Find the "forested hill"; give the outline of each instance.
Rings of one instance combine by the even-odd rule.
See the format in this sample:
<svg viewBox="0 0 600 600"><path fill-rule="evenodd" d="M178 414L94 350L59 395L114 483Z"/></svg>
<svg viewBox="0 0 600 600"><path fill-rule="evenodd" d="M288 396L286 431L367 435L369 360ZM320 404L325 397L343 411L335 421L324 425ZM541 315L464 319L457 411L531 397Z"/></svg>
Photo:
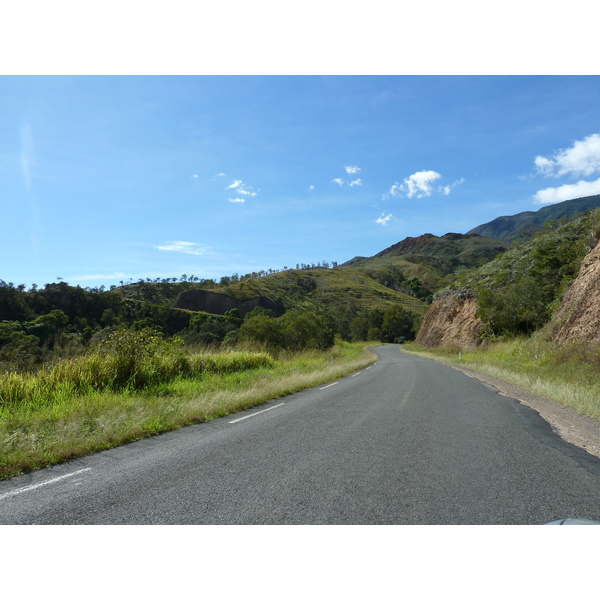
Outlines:
<svg viewBox="0 0 600 600"><path fill-rule="evenodd" d="M488 238L510 242L517 239L531 238L537 232L542 231L547 221L572 220L577 214L587 212L600 206L600 194L566 201L544 207L537 211L527 211L510 216L501 216L485 224L480 225L470 230L469 234L475 233Z"/></svg>

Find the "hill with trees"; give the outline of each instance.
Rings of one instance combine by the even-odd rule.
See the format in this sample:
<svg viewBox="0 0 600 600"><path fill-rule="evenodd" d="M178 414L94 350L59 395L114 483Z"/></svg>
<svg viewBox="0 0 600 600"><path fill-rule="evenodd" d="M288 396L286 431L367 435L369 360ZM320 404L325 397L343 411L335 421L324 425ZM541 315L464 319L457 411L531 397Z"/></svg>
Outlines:
<svg viewBox="0 0 600 600"><path fill-rule="evenodd" d="M528 240L516 245L481 267L455 274L444 289L439 290L417 337L417 342L427 346L440 346L460 339L465 340L464 331L468 329L470 333L470 346L487 339L496 339L519 336L530 336L548 325L561 305L563 299L579 272L583 260L596 246L600 229L600 208L581 215L569 222L559 221L546 221L543 229ZM479 323L472 322L475 314Z"/></svg>

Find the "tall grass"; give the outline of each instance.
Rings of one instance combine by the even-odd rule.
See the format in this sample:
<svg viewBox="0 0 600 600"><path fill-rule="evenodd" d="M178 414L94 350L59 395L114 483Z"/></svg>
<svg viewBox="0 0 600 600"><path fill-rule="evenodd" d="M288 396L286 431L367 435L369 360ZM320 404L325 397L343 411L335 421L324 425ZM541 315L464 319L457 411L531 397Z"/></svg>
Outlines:
<svg viewBox="0 0 600 600"><path fill-rule="evenodd" d="M244 348L217 353L196 349L190 352L175 346L147 339L152 349L134 348L120 340L121 348L101 348L80 359L65 360L32 374L0 373L0 479L183 426L227 415L347 374L373 362L377 358L362 344L339 344L330 350L280 354L275 358L266 352Z"/></svg>
<svg viewBox="0 0 600 600"><path fill-rule="evenodd" d="M487 343L473 350L466 351L451 347L432 350L421 348L413 343L406 346L408 351L425 355L452 364L458 364L507 382L512 383L541 396L550 398L583 414L600 421L600 347L581 343L559 344L545 338L542 333L531 337L522 337L501 341Z"/></svg>
<svg viewBox="0 0 600 600"><path fill-rule="evenodd" d="M13 373L0 374L0 410L28 409L35 410L42 406L64 401L65 398L88 395L98 391L123 392L131 390L149 390L173 381L178 378L196 379L205 373L227 373L272 366L276 363L267 353L229 352L220 354L175 355L148 359L137 365L127 376L124 367L118 363L118 358L93 356L61 362L34 373L25 374Z"/></svg>

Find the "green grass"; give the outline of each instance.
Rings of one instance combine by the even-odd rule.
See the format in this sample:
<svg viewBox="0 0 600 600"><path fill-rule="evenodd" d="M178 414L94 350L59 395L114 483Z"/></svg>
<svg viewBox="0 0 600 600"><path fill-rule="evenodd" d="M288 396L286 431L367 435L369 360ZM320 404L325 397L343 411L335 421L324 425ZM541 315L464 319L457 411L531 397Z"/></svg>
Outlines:
<svg viewBox="0 0 600 600"><path fill-rule="evenodd" d="M126 443L162 432L228 415L295 392L339 378L374 362L375 355L367 351L367 345L340 343L330 350L278 355L277 359L263 352L187 353L163 350L160 346L156 353L145 357L125 380L115 367L113 355L105 356L104 364L97 354L81 359L63 362L35 374L21 375L12 373L0 375L0 480L29 471Z"/></svg>
<svg viewBox="0 0 600 600"><path fill-rule="evenodd" d="M451 364L456 364L516 385L535 394L554 400L600 422L600 348L581 344L560 344L544 339L541 334L529 338L525 337L485 344L474 350L468 351L450 347L438 349L425 349L413 343L404 345L406 351Z"/></svg>

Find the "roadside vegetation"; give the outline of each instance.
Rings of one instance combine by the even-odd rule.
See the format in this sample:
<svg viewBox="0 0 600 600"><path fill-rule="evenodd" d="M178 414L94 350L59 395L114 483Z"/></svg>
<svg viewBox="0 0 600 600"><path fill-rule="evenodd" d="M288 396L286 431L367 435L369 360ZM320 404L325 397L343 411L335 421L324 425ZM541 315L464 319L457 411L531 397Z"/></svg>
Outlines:
<svg viewBox="0 0 600 600"><path fill-rule="evenodd" d="M112 333L83 356L58 360L32 372L4 372L0 377L0 479L8 477L169 430L231 414L308 387L336 379L373 362L376 356L366 351L366 344L351 344L339 341L330 348L294 351L281 348L276 351L254 344L217 351L213 348L185 345L178 339L166 339L154 330L121 329Z"/></svg>

